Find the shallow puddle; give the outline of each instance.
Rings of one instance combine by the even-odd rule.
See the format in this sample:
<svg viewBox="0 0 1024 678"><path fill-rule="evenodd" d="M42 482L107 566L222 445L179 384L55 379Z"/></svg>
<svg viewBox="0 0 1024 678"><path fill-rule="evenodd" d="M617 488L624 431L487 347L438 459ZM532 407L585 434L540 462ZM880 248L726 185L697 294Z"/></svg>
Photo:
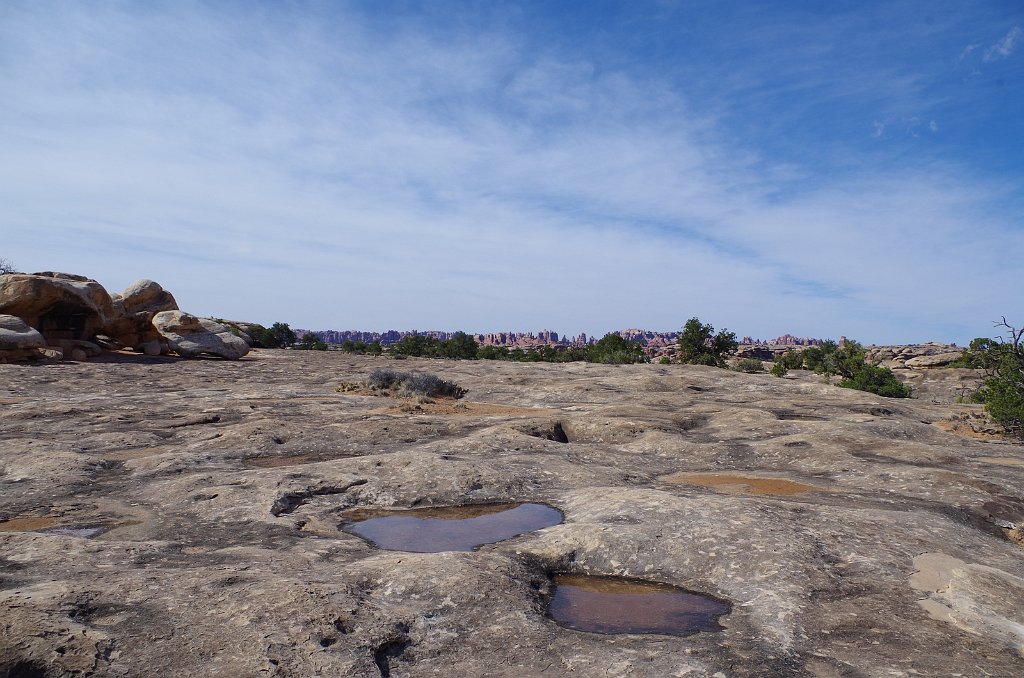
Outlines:
<svg viewBox="0 0 1024 678"><path fill-rule="evenodd" d="M75 537L88 539L102 534L110 529L108 526L84 526L80 527L72 526L63 526L45 529L39 531L48 534L53 534L63 536Z"/></svg>
<svg viewBox="0 0 1024 678"><path fill-rule="evenodd" d="M730 612L731 606L723 601L665 584L620 578L579 575L555 575L554 580L555 588L547 612L558 624L575 630L607 634L657 634L685 636L704 631L722 630L718 618Z"/></svg>
<svg viewBox="0 0 1024 678"><path fill-rule="evenodd" d="M395 511L373 510L358 510L348 513L342 528L363 538L381 549L416 552L470 551L484 544L489 544L562 523L563 515L558 509L542 504L525 503L521 504L500 504L436 507Z"/></svg>
<svg viewBox="0 0 1024 678"><path fill-rule="evenodd" d="M787 496L807 492L816 492L825 491L824 488L779 478L749 476L730 474L677 473L661 477L661 481L678 484L688 484L715 488L728 493Z"/></svg>

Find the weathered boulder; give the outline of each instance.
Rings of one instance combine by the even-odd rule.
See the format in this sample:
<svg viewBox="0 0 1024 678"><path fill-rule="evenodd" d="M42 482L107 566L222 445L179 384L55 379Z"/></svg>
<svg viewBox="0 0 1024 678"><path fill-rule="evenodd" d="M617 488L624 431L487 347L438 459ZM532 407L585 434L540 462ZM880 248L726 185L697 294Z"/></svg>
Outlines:
<svg viewBox="0 0 1024 678"><path fill-rule="evenodd" d="M135 282L119 294L111 295L117 317L109 328L110 334L126 345L137 348L143 344L160 339L159 335L152 323L153 316L158 312L178 310L178 306L172 294L152 280L144 279Z"/></svg>
<svg viewBox="0 0 1024 678"><path fill-rule="evenodd" d="M53 343L59 340L87 340L110 325L117 317L111 297L99 283L86 277L54 272L0 275L0 314L17 316L30 326L39 331L47 343Z"/></svg>
<svg viewBox="0 0 1024 678"><path fill-rule="evenodd" d="M120 293L112 296L115 304L119 302L125 315L148 314L150 320L157 312L176 310L180 310L173 295L156 282L146 279L142 279L135 282Z"/></svg>
<svg viewBox="0 0 1024 678"><path fill-rule="evenodd" d="M941 367L951 364L963 355L960 350L955 352L949 352L930 355L923 355L908 359L904 365L908 368L915 369Z"/></svg>
<svg viewBox="0 0 1024 678"><path fill-rule="evenodd" d="M45 344L43 336L37 331L24 322L21 318L11 315L0 315L0 350L29 349L43 348Z"/></svg>
<svg viewBox="0 0 1024 678"><path fill-rule="evenodd" d="M180 311L164 311L156 314L153 319L153 325L162 337L166 339L172 349L183 357L189 358L204 354L211 354L230 359L239 359L248 353L250 347L243 339L231 333L228 327L209 319L196 317Z"/></svg>

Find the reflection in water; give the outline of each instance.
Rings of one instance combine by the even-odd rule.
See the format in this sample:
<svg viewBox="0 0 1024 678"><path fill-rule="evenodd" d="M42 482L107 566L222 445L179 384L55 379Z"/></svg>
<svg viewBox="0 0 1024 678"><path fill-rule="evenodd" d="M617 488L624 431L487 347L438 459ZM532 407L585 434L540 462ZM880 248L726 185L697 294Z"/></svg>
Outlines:
<svg viewBox="0 0 1024 678"><path fill-rule="evenodd" d="M349 513L343 529L367 540L382 549L415 552L469 551L481 545L499 541L561 523L564 515L556 509L542 504L525 503L437 507L397 511L359 510Z"/></svg>
<svg viewBox="0 0 1024 678"><path fill-rule="evenodd" d="M555 575L555 590L548 609L549 615L559 624L576 630L609 634L660 634L680 636L691 635L701 631L722 630L717 618L730 612L730 605L722 601L664 584L617 578L579 575Z"/></svg>

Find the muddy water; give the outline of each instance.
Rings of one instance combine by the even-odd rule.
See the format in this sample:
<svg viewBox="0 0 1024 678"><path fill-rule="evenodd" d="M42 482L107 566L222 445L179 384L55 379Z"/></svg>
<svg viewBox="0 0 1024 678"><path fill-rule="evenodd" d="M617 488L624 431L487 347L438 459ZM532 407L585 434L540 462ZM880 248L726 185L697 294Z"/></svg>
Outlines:
<svg viewBox="0 0 1024 678"><path fill-rule="evenodd" d="M439 507L394 511L355 511L346 516L347 522L341 526L345 531L358 535L381 549L417 552L470 551L482 545L492 543L561 523L563 519L562 512L544 504L524 503Z"/></svg>
<svg viewBox="0 0 1024 678"><path fill-rule="evenodd" d="M722 601L665 584L619 578L578 575L555 575L555 589L547 612L558 624L575 630L608 634L657 634L685 636L700 632L722 630L717 620L731 610L730 605Z"/></svg>

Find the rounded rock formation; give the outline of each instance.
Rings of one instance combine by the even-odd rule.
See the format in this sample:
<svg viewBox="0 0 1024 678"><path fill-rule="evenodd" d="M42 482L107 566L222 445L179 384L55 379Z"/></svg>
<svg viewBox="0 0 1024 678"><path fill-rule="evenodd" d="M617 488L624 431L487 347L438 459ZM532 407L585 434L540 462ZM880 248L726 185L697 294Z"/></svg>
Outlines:
<svg viewBox="0 0 1024 678"><path fill-rule="evenodd" d="M209 319L196 317L180 311L162 311L153 317L153 325L162 337L166 339L171 349L183 357L189 358L204 354L216 355L228 359L239 359L248 353L250 347L243 339L231 333L226 326Z"/></svg>

